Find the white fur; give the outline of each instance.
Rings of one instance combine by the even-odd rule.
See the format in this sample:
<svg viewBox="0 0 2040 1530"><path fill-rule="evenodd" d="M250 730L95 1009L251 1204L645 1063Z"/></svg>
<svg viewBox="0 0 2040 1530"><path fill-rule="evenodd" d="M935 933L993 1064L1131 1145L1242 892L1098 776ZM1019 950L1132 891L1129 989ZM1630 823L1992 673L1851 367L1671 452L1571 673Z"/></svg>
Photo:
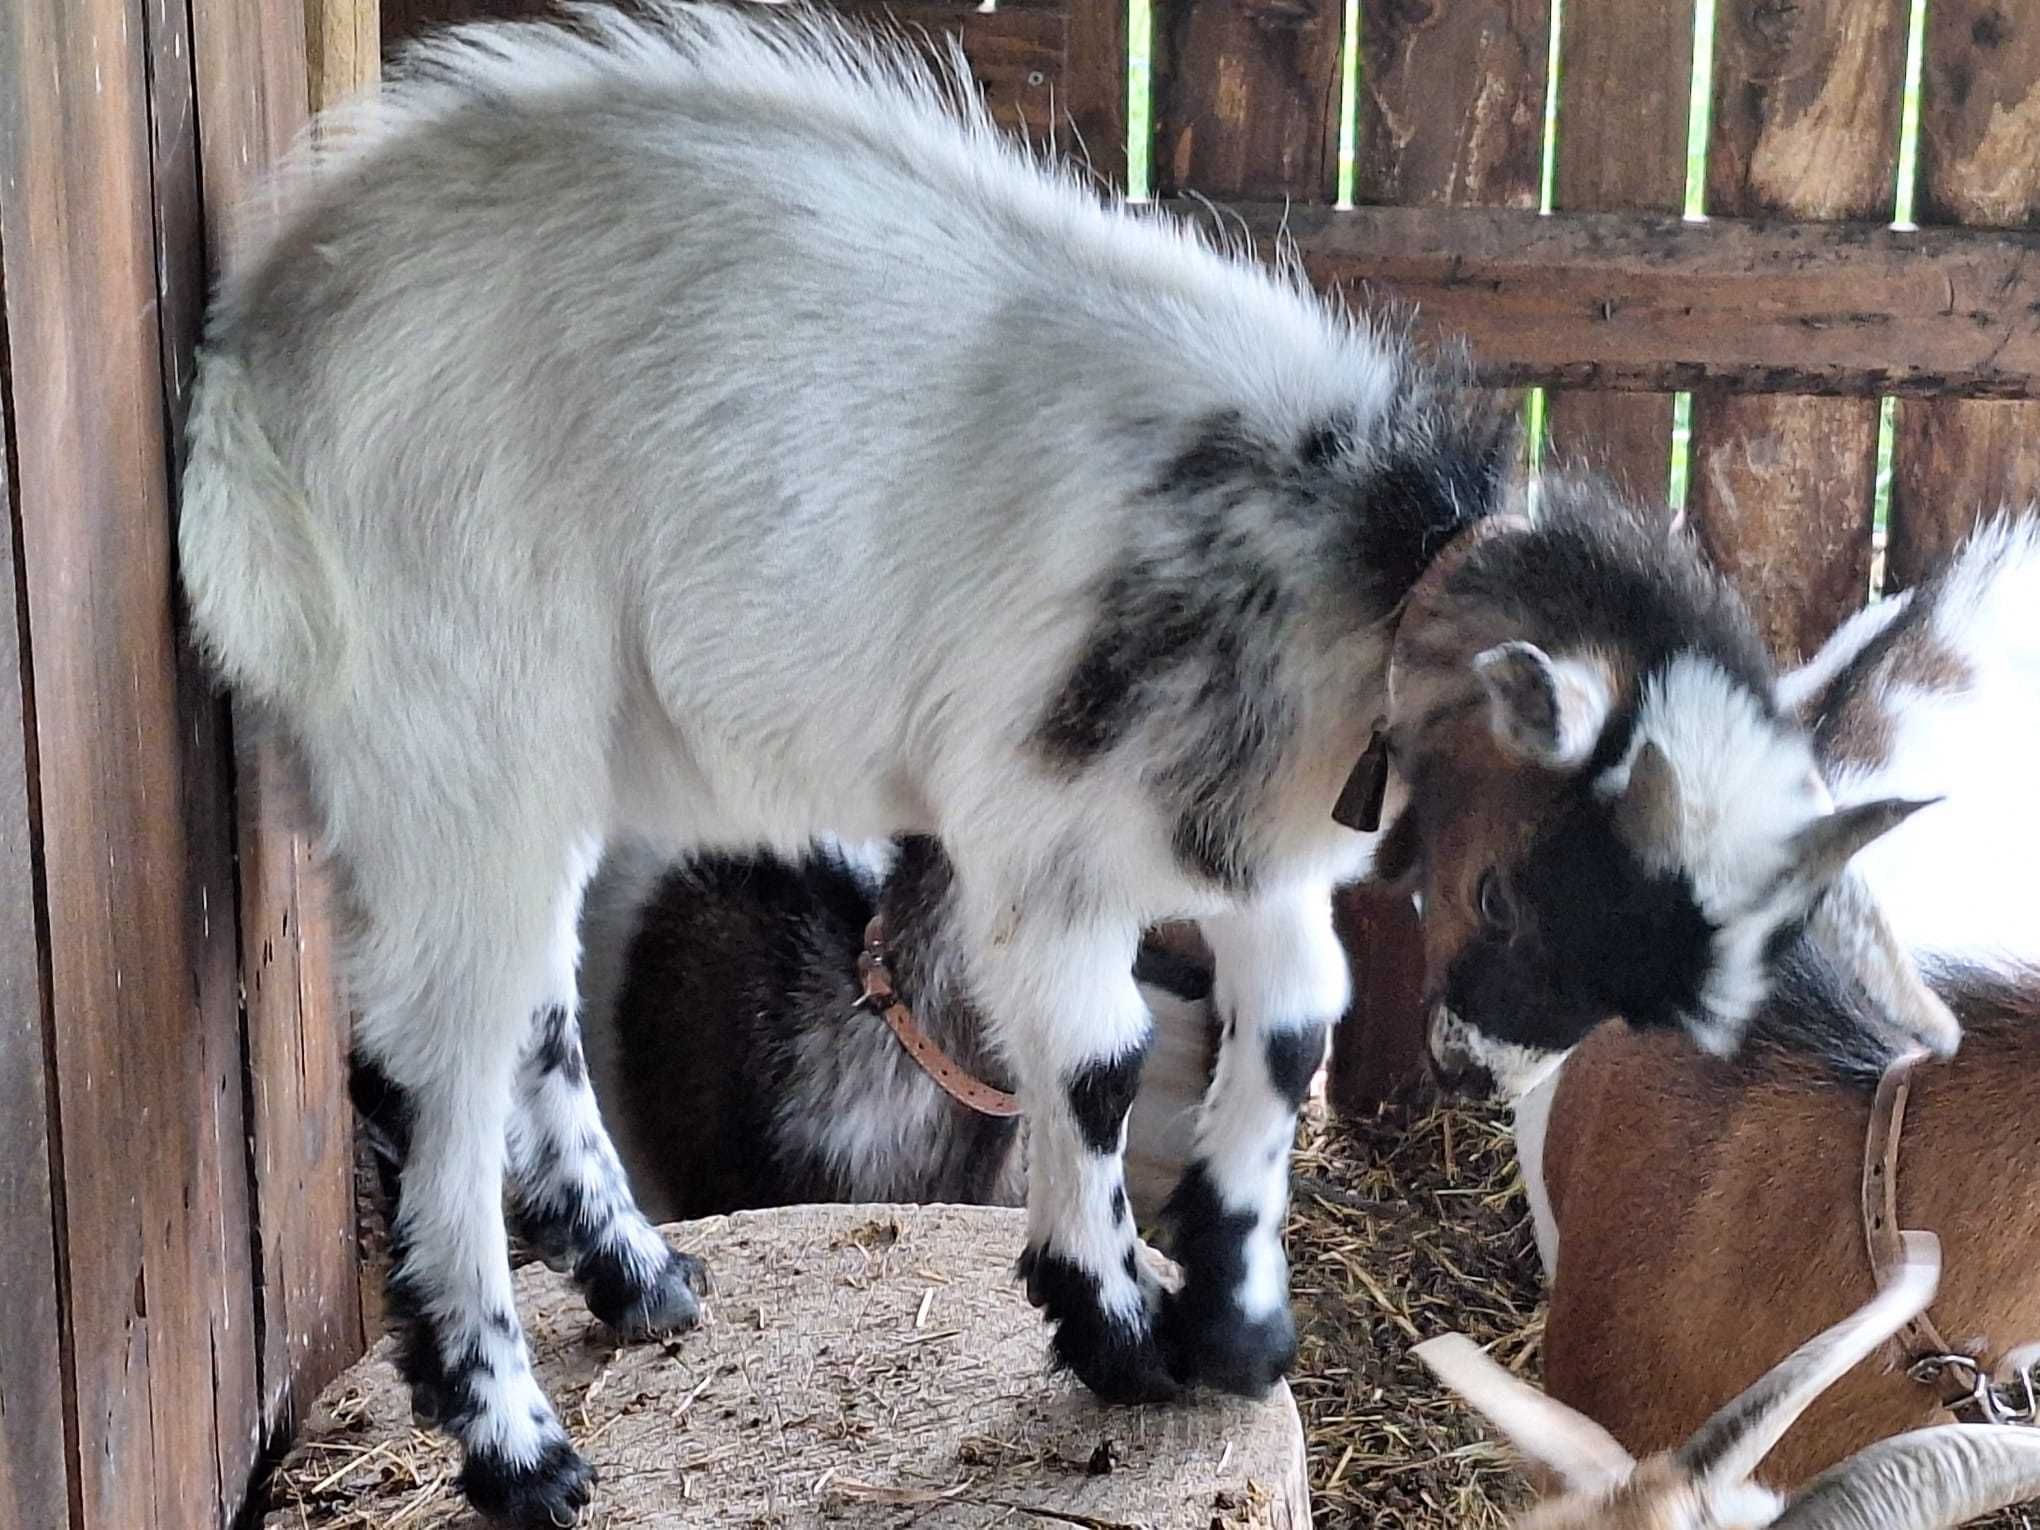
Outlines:
<svg viewBox="0 0 2040 1530"><path fill-rule="evenodd" d="M1245 1273L1236 1300L1249 1320L1265 1319L1286 1303L1288 1270L1281 1243L1289 1187L1289 1156L1298 1112L1268 1081L1267 1046L1271 1036L1308 1024L1328 1027L1343 1014L1350 996L1350 968L1331 922L1329 887L1305 886L1259 909L1200 922L1215 959L1214 1005L1229 1027L1210 1090L1196 1124L1196 1155L1226 1211L1252 1213L1255 1220L1247 1241Z"/></svg>
<svg viewBox="0 0 2040 1530"><path fill-rule="evenodd" d="M2040 749L2040 520L2030 517L1995 519L1966 542L1951 569L1951 583L1932 613L1933 632L1970 669L1971 684L1957 695L1906 688L1888 698L1885 709L1895 722L1887 764L1871 769L1843 766L1830 777L1836 800L1844 805L1891 796L1946 799L1868 846L1853 862L1900 939L1916 953L1990 964L2040 964L2040 921L2032 914L2031 869L2040 863L2040 818L2030 796Z"/></svg>
<svg viewBox="0 0 2040 1530"><path fill-rule="evenodd" d="M1803 735L1778 728L1747 690L1705 657L1685 653L1646 683L1634 746L1653 740L1668 758L1677 779L1678 816L1673 837L1663 846L1637 847L1689 875L1701 911L1716 928L1714 954L1701 995L1701 1014L1692 1017L1694 1038L1711 1051L1730 1051L1769 989L1762 956L1765 943L1780 924L1804 911L1804 898L1788 876L1793 837L1826 812L1810 744ZM1616 767L1602 787L1611 794L1627 784L1627 765Z"/></svg>

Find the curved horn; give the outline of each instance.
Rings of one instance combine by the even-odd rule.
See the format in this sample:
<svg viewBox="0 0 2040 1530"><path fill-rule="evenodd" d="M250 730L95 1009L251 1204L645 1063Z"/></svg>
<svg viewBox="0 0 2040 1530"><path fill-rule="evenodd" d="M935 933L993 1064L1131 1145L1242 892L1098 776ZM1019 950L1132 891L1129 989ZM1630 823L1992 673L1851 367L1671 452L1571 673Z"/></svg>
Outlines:
<svg viewBox="0 0 2040 1530"><path fill-rule="evenodd" d="M1805 1343L1700 1427L1675 1455L1676 1462L1700 1482L1727 1483L1745 1480L1811 1403L1929 1303L1937 1286L1940 1261L1938 1240L1932 1233L1902 1233L1904 1258L1888 1284L1854 1314Z"/></svg>
<svg viewBox="0 0 2040 1530"><path fill-rule="evenodd" d="M1908 950L1890 927L1863 879L1851 868L1844 868L1814 909L1808 926L1811 938L1837 958L1842 968L1862 982L1871 1002L1871 1013L1887 1017L1881 1027L1895 1033L1895 1045L1919 1044L1938 1057L1952 1056L1960 1046L1962 1028L1944 1001L1927 986Z"/></svg>
<svg viewBox="0 0 2040 1530"><path fill-rule="evenodd" d="M1571 1490L1593 1489L1624 1481L1636 1463L1626 1450L1598 1424L1525 1383L1487 1356L1467 1337L1454 1332L1416 1344L1412 1351L1437 1377L1497 1427L1520 1453L1555 1472Z"/></svg>
<svg viewBox="0 0 2040 1530"><path fill-rule="evenodd" d="M1785 1509L1771 1530L1945 1530L2012 1504L2040 1496L2040 1430L2014 1425L1951 1424L1914 1432L1872 1445L1814 1479Z"/></svg>

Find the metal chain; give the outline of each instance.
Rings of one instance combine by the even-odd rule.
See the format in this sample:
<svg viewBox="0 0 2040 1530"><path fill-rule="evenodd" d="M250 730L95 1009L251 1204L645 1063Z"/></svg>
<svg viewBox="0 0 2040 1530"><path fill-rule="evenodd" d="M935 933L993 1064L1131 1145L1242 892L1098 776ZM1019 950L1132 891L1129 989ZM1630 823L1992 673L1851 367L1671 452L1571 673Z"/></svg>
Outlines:
<svg viewBox="0 0 2040 1530"><path fill-rule="evenodd" d="M1909 1377L1924 1385L1935 1386L1946 1373L1968 1381L1969 1395L1963 1400L1990 1424L2040 1425L2040 1360L1996 1383L1972 1356L1950 1353L1922 1355L1908 1366Z"/></svg>

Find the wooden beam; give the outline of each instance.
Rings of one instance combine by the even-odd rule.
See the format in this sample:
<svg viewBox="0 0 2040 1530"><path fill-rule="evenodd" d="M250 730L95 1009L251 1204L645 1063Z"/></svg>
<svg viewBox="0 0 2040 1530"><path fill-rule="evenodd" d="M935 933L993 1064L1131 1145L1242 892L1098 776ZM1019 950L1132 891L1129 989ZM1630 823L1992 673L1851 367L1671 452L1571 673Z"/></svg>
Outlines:
<svg viewBox="0 0 2040 1530"><path fill-rule="evenodd" d="M1279 236L1292 240L1315 281L1363 303L1397 299L1418 304L1422 331L1471 337L1485 379L1498 385L1544 384L1651 391L1722 385L1753 392L1999 398L2040 398L2040 232L1948 229L1895 230L1880 224L1718 219L1698 223L1649 213L1534 213L1492 208L1360 208L1346 211L1265 203L1229 208L1265 248ZM1203 207L1185 204L1186 216L1209 217Z"/></svg>

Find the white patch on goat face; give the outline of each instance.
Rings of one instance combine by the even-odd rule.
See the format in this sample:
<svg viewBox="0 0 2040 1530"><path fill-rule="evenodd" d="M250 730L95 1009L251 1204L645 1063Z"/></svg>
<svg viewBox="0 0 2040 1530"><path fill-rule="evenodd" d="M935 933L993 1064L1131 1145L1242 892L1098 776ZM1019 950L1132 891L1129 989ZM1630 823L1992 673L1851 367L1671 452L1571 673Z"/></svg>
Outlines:
<svg viewBox="0 0 2040 1530"><path fill-rule="evenodd" d="M1492 1084L1486 1097L1513 1102L1527 1094L1558 1068L1567 1054L1496 1039L1461 1019L1448 1006L1440 1005L1433 1011L1428 1032L1430 1050L1441 1071L1449 1078L1479 1070Z"/></svg>
<svg viewBox="0 0 2040 1530"><path fill-rule="evenodd" d="M1769 989L1764 947L1781 924L1803 912L1804 897L1789 879L1793 838L1826 811L1810 742L1801 732L1767 714L1760 700L1711 660L1685 653L1646 685L1630 758L1607 773L1598 789L1611 798L1626 788L1635 749L1652 740L1668 760L1677 779L1677 804L1665 842L1631 846L1651 870L1685 875L1701 913L1714 928L1713 951L1695 1013L1685 1017L1696 1042L1713 1053L1731 1052Z"/></svg>

